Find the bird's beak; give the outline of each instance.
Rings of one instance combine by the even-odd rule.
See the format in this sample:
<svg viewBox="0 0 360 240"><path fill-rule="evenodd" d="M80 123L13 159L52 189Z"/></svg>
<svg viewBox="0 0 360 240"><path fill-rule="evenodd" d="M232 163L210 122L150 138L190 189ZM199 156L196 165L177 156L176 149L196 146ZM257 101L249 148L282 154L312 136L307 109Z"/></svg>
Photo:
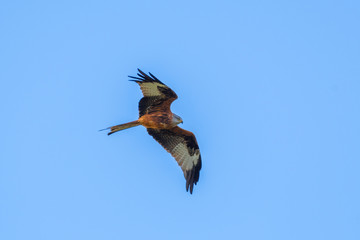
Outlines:
<svg viewBox="0 0 360 240"><path fill-rule="evenodd" d="M181 120L182 125L183 124L183 120Z"/></svg>

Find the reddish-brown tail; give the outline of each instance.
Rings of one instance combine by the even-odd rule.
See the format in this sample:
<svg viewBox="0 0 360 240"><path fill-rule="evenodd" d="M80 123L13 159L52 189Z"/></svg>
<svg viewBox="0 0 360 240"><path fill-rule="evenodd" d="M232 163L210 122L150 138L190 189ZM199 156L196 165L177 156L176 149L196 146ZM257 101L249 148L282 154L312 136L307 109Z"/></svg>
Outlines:
<svg viewBox="0 0 360 240"><path fill-rule="evenodd" d="M110 135L116 132L126 129L137 126L141 125L139 121L137 120L135 121L134 121L127 123L114 126L108 128L106 128L112 130L107 134Z"/></svg>

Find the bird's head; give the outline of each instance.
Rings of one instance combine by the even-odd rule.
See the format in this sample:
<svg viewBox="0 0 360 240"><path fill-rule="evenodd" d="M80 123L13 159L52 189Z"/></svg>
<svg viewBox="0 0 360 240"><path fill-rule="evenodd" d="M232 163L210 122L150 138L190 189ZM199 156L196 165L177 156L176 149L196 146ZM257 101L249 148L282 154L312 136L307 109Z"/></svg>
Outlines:
<svg viewBox="0 0 360 240"><path fill-rule="evenodd" d="M173 114L173 123L177 125L181 123L183 123L183 121L181 117L175 114Z"/></svg>

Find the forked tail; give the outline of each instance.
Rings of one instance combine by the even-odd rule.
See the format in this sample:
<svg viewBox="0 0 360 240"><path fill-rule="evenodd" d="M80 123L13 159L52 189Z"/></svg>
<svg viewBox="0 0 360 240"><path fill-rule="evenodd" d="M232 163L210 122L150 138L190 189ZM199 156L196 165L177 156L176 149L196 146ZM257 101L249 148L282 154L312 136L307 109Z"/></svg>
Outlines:
<svg viewBox="0 0 360 240"><path fill-rule="evenodd" d="M134 121L127 123L114 126L104 129L102 130L110 129L110 132L107 134L110 135L116 132L126 129L137 126L141 125L139 121L137 120L135 121Z"/></svg>

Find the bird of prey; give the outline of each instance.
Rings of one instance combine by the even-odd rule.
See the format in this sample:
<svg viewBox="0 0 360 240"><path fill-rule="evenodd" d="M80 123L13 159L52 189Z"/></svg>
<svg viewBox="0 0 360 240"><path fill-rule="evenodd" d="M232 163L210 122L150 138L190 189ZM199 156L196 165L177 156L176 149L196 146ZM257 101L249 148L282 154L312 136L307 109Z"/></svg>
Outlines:
<svg viewBox="0 0 360 240"><path fill-rule="evenodd" d="M138 120L127 123L113 126L106 129L110 129L109 135L122 130L141 125L145 127L150 135L164 147L176 160L183 172L186 180L186 192L190 187L190 192L192 195L194 184L196 185L199 179L199 175L202 163L198 144L193 133L185 130L177 126L179 123L183 123L183 120L177 115L171 112L170 107L171 103L178 98L175 92L150 73L148 75L139 69L138 77L129 76L132 80L138 84L143 94L143 98L139 102L139 116Z"/></svg>

